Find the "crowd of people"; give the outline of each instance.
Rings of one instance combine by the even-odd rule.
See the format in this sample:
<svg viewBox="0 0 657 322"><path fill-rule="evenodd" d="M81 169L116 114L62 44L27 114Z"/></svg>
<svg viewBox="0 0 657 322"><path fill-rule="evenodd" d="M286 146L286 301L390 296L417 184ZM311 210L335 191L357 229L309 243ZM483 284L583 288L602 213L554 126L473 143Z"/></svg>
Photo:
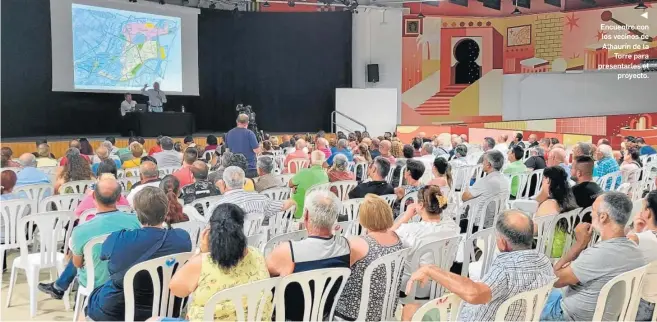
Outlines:
<svg viewBox="0 0 657 322"><path fill-rule="evenodd" d="M204 197L223 196L207 210L208 226L202 230L195 255L177 270L168 287L175 296L191 298L181 319L201 322L207 301L219 291L273 277L324 268L348 268L352 271L339 298L329 297L329 302L336 302L335 317L352 322L359 317L360 305L367 302L367 320L380 321L386 282L383 272L374 273L369 290L362 290L365 269L378 258L409 248L399 289L401 299L409 293L414 282L421 284L415 292L416 300L429 297L428 281L434 281L463 300L458 320L492 321L501 303L515 295L555 282L540 320L592 320L600 289L614 277L657 260L657 191L646 192L640 212L631 219L632 201L625 193L599 186L593 179L609 173L643 169L640 156L656 153L640 138L626 138L617 154L606 141L574 144L571 157L559 140L530 135L526 143L520 132L509 141L507 136L486 137L479 147L469 143L466 135L441 134L430 138L423 132L406 145L391 133L371 138L368 132L304 135L274 137L267 135L261 143L248 128L248 115L239 115L236 127L219 140L211 134L202 149L190 136L178 145L168 136L158 137L157 145L146 152L142 138L130 138L127 147L116 147L114 138L108 138L93 152L87 140L72 140L66 153L58 162L50 152L47 142L38 142L35 154L26 153L13 161L10 148L2 148L2 167L19 167L21 171L2 170L2 201L27 198L26 194L14 192L15 187L39 183L52 184L55 195L64 183L82 180L96 180L74 211L76 217L95 207L96 215L73 228L66 268L54 282L39 284L38 289L60 300L76 278L83 287L87 281L83 261L94 261L95 284L84 313L88 319L113 321L125 319L124 287L135 288L135 320L172 320L164 317L151 317L153 287L147 273L137 275L135 285L122 285L127 270L146 260L193 250L189 234L175 224L191 220L182 207ZM525 194L516 174L542 170L542 180L526 184L539 206L534 214L514 209L493 213L496 219L474 229L494 228L498 253L487 272L477 280L462 275L458 263L448 269L430 262L413 271L410 260L422 245L446 238L457 237L467 230L469 217L467 213L452 214L446 209L453 203L483 201L502 194L511 200ZM308 238L279 244L266 256L246 243L251 221L269 221L274 215L295 207L292 218L307 230ZM342 211L341 200L331 191L308 190L315 185L357 179L358 183L345 198L360 199L358 222L365 234L347 238L334 232ZM546 255L534 249L537 230L533 219L591 207L591 214L572 230L557 224L552 248ZM304 309L301 288L292 286L285 290L285 320L302 320ZM644 290L636 320L650 320L657 295L653 284ZM139 179L126 195L117 177L118 169L139 168ZM236 320L234 305L224 302L215 307L215 320ZM89 260L84 258L82 249L92 238L110 234ZM288 186L292 192L288 200L274 200L260 192ZM528 320L524 309L518 304L507 314L507 320ZM481 177L463 177L460 168L481 164ZM412 303L404 305L400 319L408 322L420 305ZM617 300L610 300L603 319L612 319L620 310ZM54 182L39 168L58 166ZM286 186L274 172L278 168L291 176ZM161 176L160 168L179 167L171 175ZM566 235L573 235L576 242L566 251ZM410 204L400 204L410 193L418 196ZM298 159L306 160L307 167L290 165ZM600 238L593 248L589 246L595 231ZM120 211L119 206L130 206L136 214ZM392 207L381 195L395 197ZM480 147L481 155L471 159L472 151ZM368 166L350 169L351 162ZM275 309L268 302L267 315ZM452 199L454 191L460 200ZM553 267L551 259L559 259Z"/></svg>

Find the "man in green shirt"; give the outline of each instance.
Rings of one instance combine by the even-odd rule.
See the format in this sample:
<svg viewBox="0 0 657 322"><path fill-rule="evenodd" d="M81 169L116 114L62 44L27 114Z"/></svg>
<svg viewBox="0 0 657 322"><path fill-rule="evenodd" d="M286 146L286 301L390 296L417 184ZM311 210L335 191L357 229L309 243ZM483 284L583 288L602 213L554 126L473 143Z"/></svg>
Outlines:
<svg viewBox="0 0 657 322"><path fill-rule="evenodd" d="M506 169L504 170L504 174L508 175L512 175L527 172L527 168L522 160L524 153L524 149L518 145L515 145L509 150L508 155L508 161L510 162ZM511 189L510 193L514 198L518 193L518 187L520 183L521 177L517 176L514 176L511 183Z"/></svg>
<svg viewBox="0 0 657 322"><path fill-rule="evenodd" d="M302 217L303 212L305 195L307 190L312 186L318 184L328 183L329 181L327 173L322 167L325 161L325 155L321 150L316 150L311 153L311 167L306 169L302 169L295 174L289 182L289 186L293 189L292 198L296 203L297 205L296 211L294 217L298 219Z"/></svg>
<svg viewBox="0 0 657 322"><path fill-rule="evenodd" d="M38 285L39 290L51 295L54 299L61 299L65 292L73 281L76 275L76 267L79 284L83 286L87 285L87 273L84 267L84 261L94 261L94 286L102 285L110 278L106 261L101 261L99 257L102 244L95 245L93 249L92 258L83 258L83 251L86 244L94 238L117 231L124 230L139 229L141 225L134 214L125 213L117 210L116 204L121 194L121 186L111 174L101 176L92 195L95 201L97 212L94 218L74 228L69 245L73 256L62 273L54 283L42 283Z"/></svg>

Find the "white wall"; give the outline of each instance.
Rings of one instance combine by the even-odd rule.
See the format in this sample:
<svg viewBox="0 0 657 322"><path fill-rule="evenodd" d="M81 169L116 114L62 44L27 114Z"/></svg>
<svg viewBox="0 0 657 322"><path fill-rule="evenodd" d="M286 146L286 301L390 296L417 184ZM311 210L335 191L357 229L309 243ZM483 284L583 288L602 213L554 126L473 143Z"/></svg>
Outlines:
<svg viewBox="0 0 657 322"><path fill-rule="evenodd" d="M364 89L346 88L338 88L336 91L336 111L343 113L354 119L365 124L369 133L373 136L377 136L382 135L386 132L393 132L397 124L397 116L394 112L397 110L398 92L396 88L368 88ZM337 114L338 124L342 125L342 128L338 127L337 130L347 131L364 130L361 126Z"/></svg>
<svg viewBox="0 0 657 322"><path fill-rule="evenodd" d="M397 103L395 108L372 105L363 106L357 111L341 111L366 124L368 128L389 128L389 121L383 122L376 117L356 118L355 115L367 115L372 116L384 114L395 114L395 123L399 123L400 118L402 70L402 20L403 12L399 9L391 9L385 10L359 8L359 13L353 15L352 43L352 88L392 88L397 89ZM367 83L367 64L379 64L379 83ZM372 135L378 136L384 134L371 131ZM392 132L395 127L387 129Z"/></svg>

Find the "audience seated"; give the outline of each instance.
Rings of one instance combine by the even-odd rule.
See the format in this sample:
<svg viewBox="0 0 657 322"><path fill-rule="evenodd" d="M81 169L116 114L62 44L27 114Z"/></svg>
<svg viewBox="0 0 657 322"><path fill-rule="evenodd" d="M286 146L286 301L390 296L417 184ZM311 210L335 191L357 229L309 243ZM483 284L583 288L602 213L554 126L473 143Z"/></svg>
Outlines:
<svg viewBox="0 0 657 322"><path fill-rule="evenodd" d="M58 162L53 158L51 156L50 148L47 143L41 143L38 148L36 162L37 160L37 167L53 167L58 165Z"/></svg>
<svg viewBox="0 0 657 322"><path fill-rule="evenodd" d="M471 187L467 187L462 195L462 201L467 201L476 198L482 200L487 199L494 196L503 194L507 195L510 193L508 180L500 171L504 163L504 157L501 152L496 149L492 149L484 153L482 169L487 175L482 178L478 178ZM486 212L485 224L488 226L492 221L495 211L489 207ZM467 217L462 217L459 224L461 228L461 232L465 232L468 225Z"/></svg>
<svg viewBox="0 0 657 322"><path fill-rule="evenodd" d="M204 151L215 151L218 145L218 140L216 136L212 135L208 135L206 138L206 145L204 149Z"/></svg>
<svg viewBox="0 0 657 322"><path fill-rule="evenodd" d="M426 184L429 185L434 185L439 187L443 195L447 196L453 183L452 179L451 168L450 163L444 158L440 157L436 157L431 167L433 174L434 178ZM460 189L460 186L455 188Z"/></svg>
<svg viewBox="0 0 657 322"><path fill-rule="evenodd" d="M183 213L183 208L178 198L180 194L180 184L178 180L175 176L171 175L167 175L162 178L159 184L160 189L162 189L166 195L168 201L168 205L167 212L165 218L165 223L168 225L176 224L176 223L189 221L188 216Z"/></svg>
<svg viewBox="0 0 657 322"><path fill-rule="evenodd" d="M124 169L139 167L141 163L141 159L144 154L144 150L142 145L138 142L132 142L128 147L130 154L126 156L127 159L123 162L122 167Z"/></svg>
<svg viewBox="0 0 657 322"><path fill-rule="evenodd" d="M391 154L391 150L392 144L389 140L384 140L380 142L379 148L380 156L387 159L390 163L390 164L394 164L396 160L396 157Z"/></svg>
<svg viewBox="0 0 657 322"><path fill-rule="evenodd" d="M352 180L356 180L356 176L355 176L354 172L350 171L347 157L343 154L338 154L334 159L333 165L331 167L327 172L328 177L330 182L343 181Z"/></svg>
<svg viewBox="0 0 657 322"><path fill-rule="evenodd" d="M322 167L325 160L324 158L325 154L318 150L311 152L311 167L306 169L302 169L295 174L289 181L289 185L292 189L292 198L297 204L296 212L294 217L298 219L302 217L304 206L305 195L307 190L312 186L318 184L328 183L329 179L327 174Z"/></svg>
<svg viewBox="0 0 657 322"><path fill-rule="evenodd" d="M182 198L187 205L197 199L213 196L220 195L221 193L214 183L208 180L208 172L207 165L202 161L195 161L191 169L194 178L194 182L186 186L182 187Z"/></svg>
<svg viewBox="0 0 657 322"><path fill-rule="evenodd" d="M1 189L0 200L7 200L20 199L22 198L25 199L29 197L24 193L26 192L13 193L13 189L16 185L17 180L17 176L15 172L11 170L3 170L1 174L2 176L2 183L0 189ZM4 235L4 228L0 228L0 235ZM5 220L2 220L1 224L4 226Z"/></svg>
<svg viewBox="0 0 657 322"><path fill-rule="evenodd" d="M371 153L370 153L368 145L366 143L362 143L357 146L357 149L355 153L354 152L353 161L356 163L371 163L372 161Z"/></svg>
<svg viewBox="0 0 657 322"><path fill-rule="evenodd" d="M528 137L529 146L526 147L529 148L533 148L538 147L539 143L537 139L537 138L536 134L530 134L529 139Z"/></svg>
<svg viewBox="0 0 657 322"><path fill-rule="evenodd" d="M290 161L294 159L309 159L307 152L305 151L306 147L306 140L300 139L295 141L295 150L287 155L284 162L284 172L288 171ZM297 173L300 169L296 169L296 165L290 168L292 173Z"/></svg>
<svg viewBox="0 0 657 322"><path fill-rule="evenodd" d="M131 150L130 152L130 147L134 142L138 142L138 141L137 137L132 136L128 138L128 144L126 147L122 148L118 148L116 152L116 155L122 163L129 160L133 159L133 156Z"/></svg>
<svg viewBox="0 0 657 322"><path fill-rule="evenodd" d="M624 177L626 175L625 182L633 183L639 181L639 174L635 173L628 173L643 168L643 164L641 162L640 157L640 153L636 148L632 148L625 153L623 162L620 167L620 170L624 172Z"/></svg>
<svg viewBox="0 0 657 322"><path fill-rule="evenodd" d="M637 138L636 138L635 142L636 142L640 149L640 155L648 155L657 154L657 151L651 146L646 144L645 139L641 137Z"/></svg>
<svg viewBox="0 0 657 322"><path fill-rule="evenodd" d="M194 162L198 160L198 150L194 147L188 147L185 151L183 158L183 163L181 168L173 172L173 176L177 178L179 182L181 187L188 185L194 182L194 179L192 171L192 166Z"/></svg>
<svg viewBox="0 0 657 322"><path fill-rule="evenodd" d="M400 141L396 140L391 142L391 144L390 155L395 158L402 158L403 156L403 145ZM394 164L394 162L390 162L389 158L385 158L392 164L390 165ZM381 143L383 142L382 140ZM379 153L380 155L380 150Z"/></svg>
<svg viewBox="0 0 657 322"><path fill-rule="evenodd" d="M146 186L134 198L134 208L142 228L129 230L121 230L110 234L102 246L99 260L106 261L110 278L107 282L96 287L89 297L86 312L87 317L94 321L121 321L125 320L124 276L129 269L142 262L152 259L173 254L191 251L191 240L189 234L181 229L173 229L163 228L168 205L167 197L163 191L157 187ZM125 285L134 289L135 295L135 321L143 321L152 315L153 292L152 281L147 271L142 271L135 276L134 285Z"/></svg>
<svg viewBox="0 0 657 322"><path fill-rule="evenodd" d="M508 135L504 134L505 135L499 135L496 140L496 144L494 148L492 148L502 153L503 156L506 156L508 152L509 148L507 143L508 139Z"/></svg>
<svg viewBox="0 0 657 322"><path fill-rule="evenodd" d="M578 207L586 208L591 206L595 200L603 191L593 179L592 173L593 175L594 162L592 158L588 156L581 156L576 158L571 169L571 179L577 183L572 188L572 189L575 200Z"/></svg>
<svg viewBox="0 0 657 322"><path fill-rule="evenodd" d="M524 163L527 170L532 171L545 169L547 165L544 157L545 153L542 148L537 146L530 149L529 156Z"/></svg>
<svg viewBox="0 0 657 322"><path fill-rule="evenodd" d="M153 154L153 156L157 161L158 167L164 168L167 167L180 167L182 162L182 155L178 152L173 149L173 140L169 137L165 136L160 139L160 144L162 151Z"/></svg>
<svg viewBox="0 0 657 322"><path fill-rule="evenodd" d="M80 155L79 150L71 148L67 151L66 158L67 156L67 163L60 172L57 177L54 186L55 195L59 193L59 187L63 184L73 181L86 180L92 180L94 177L88 162Z"/></svg>
<svg viewBox="0 0 657 322"><path fill-rule="evenodd" d="M1 163L0 167L4 168L7 167L20 167L21 165L17 162L12 160L13 151L8 147L2 147L1 150Z"/></svg>
<svg viewBox="0 0 657 322"><path fill-rule="evenodd" d="M501 214L496 224L496 246L500 253L494 259L488 271L483 277L481 281L474 281L466 277L445 271L433 265L423 266L412 275L407 286L409 291L413 281L424 284L430 279L435 281L465 301L461 308L458 321L494 321L497 311L506 300L520 293L537 289L550 283L555 277L550 260L543 254L532 250L534 224L528 216L517 210L507 210ZM525 315L525 306L531 304L523 303L514 303L506 316L505 321L527 321L532 319Z"/></svg>
<svg viewBox="0 0 657 322"><path fill-rule="evenodd" d="M260 192L271 188L282 187L282 182L272 173L274 170L274 161L273 157L259 157L257 163L258 179L255 184L255 191Z"/></svg>
<svg viewBox="0 0 657 322"><path fill-rule="evenodd" d="M101 145L97 150L96 148L96 155L94 159L94 162L91 166L92 173L95 175L98 175L97 170L98 172L98 167L100 163L106 160L110 160L114 162L115 163L117 168L121 168L121 161L117 159L113 158L110 158L110 156L109 152L106 147Z"/></svg>
<svg viewBox="0 0 657 322"><path fill-rule="evenodd" d="M157 153L162 152L161 143L163 136L161 135L156 138L156 145L150 148L147 155L152 156Z"/></svg>
<svg viewBox="0 0 657 322"><path fill-rule="evenodd" d="M609 145L603 144L598 147L596 152L597 160L594 169L593 173L593 177L599 178L607 174L615 172L620 170L619 165L613 157L613 150ZM609 182L608 190L611 185Z"/></svg>
<svg viewBox="0 0 657 322"><path fill-rule="evenodd" d="M16 185L19 186L34 184L46 183L50 183L50 178L43 172L36 167L37 163L36 159L33 154L25 153L19 157L19 162L22 167L21 171L17 175L17 180ZM80 169L81 171L91 173L91 171L87 163L83 160L85 169ZM63 175L65 171L70 170L67 163L67 165L59 174ZM56 183L55 188L55 192L58 187Z"/></svg>
<svg viewBox="0 0 657 322"><path fill-rule="evenodd" d="M579 223L575 229L575 243L570 249L554 266L555 273L558 278L541 314L541 320L558 321L568 320L583 321L591 321L601 288L610 280L620 274L637 268L646 264L642 253L635 243L626 237L624 229L632 211L632 203L626 195L618 192L607 192L597 198L592 207L592 223ZM609 296L603 317L603 321L616 320L621 308L619 307L621 294L612 291ZM600 234L600 240L590 249L588 245L592 237L593 229Z"/></svg>
<svg viewBox="0 0 657 322"><path fill-rule="evenodd" d="M385 179L390 170L390 164L388 160L378 156L368 168L368 176L371 180L361 183L348 192L349 199L362 198L369 194L381 195L394 194L394 189Z"/></svg>
<svg viewBox="0 0 657 322"><path fill-rule="evenodd" d="M341 206L335 194L329 191L313 191L306 198L307 203L303 207L303 222L308 234L308 238L298 241L292 241L277 245L267 259L267 266L271 276L286 276L294 273L325 268L350 268L350 246L348 241L345 237L333 235L333 229L339 215ZM303 320L303 298L300 287L296 285L289 285L285 291L286 320L299 321ZM323 158L321 151L314 151L313 154L320 153L318 157ZM326 303L332 303L334 299L329 297Z"/></svg>
<svg viewBox="0 0 657 322"><path fill-rule="evenodd" d="M526 149L524 142L522 141L523 137L523 135L521 132L517 132L514 138L510 144L509 145L509 149L511 149L516 146L518 146L522 148L523 150Z"/></svg>
<svg viewBox="0 0 657 322"><path fill-rule="evenodd" d="M394 190L397 197L397 200L393 209L396 218L399 214L400 208L400 202L404 196L417 191L423 186L420 181L420 179L423 175L425 171L424 164L420 161L409 159L406 163L406 168L403 175L403 179L406 184L400 187L395 188Z"/></svg>
<svg viewBox="0 0 657 322"><path fill-rule="evenodd" d="M464 144L457 144L452 151L453 155L450 161L451 166L455 168L468 165L468 163L466 159L466 157L468 153L468 149L466 145Z"/></svg>
<svg viewBox="0 0 657 322"><path fill-rule="evenodd" d="M158 187L161 180L159 177L158 165L153 162L149 161L142 161L140 167L140 181L134 184L127 197L128 200L131 205L134 205L133 200L139 191L149 186L154 187Z"/></svg>
<svg viewBox="0 0 657 322"><path fill-rule="evenodd" d="M108 262L101 259L100 247L94 247L93 258L83 258L83 251L86 243L97 237L110 233L141 228L140 223L134 215L118 211L116 206L121 194L121 186L112 173L105 173L100 177L92 194L95 208L97 212L94 218L75 227L72 233L69 246L72 252L72 257L61 274L54 283L41 283L37 286L41 291L48 294L55 299L61 299L77 275L80 285L85 286L87 282L87 274L83 261L92 261L94 265L94 284L97 288L109 280ZM103 162L111 162L110 159Z"/></svg>
<svg viewBox="0 0 657 322"><path fill-rule="evenodd" d="M223 196L219 202L220 204L231 203L241 207L245 212L246 216L245 220L249 221L258 219L258 217L268 218L280 212L288 209L296 203L292 200L280 201L271 199L265 195L243 189L246 181L244 170L235 166L230 166L223 172L223 179L217 183Z"/></svg>
<svg viewBox="0 0 657 322"><path fill-rule="evenodd" d="M527 168L522 161L524 151L522 147L518 145L514 145L513 147L509 149L508 155L508 159L509 163L505 170L504 169L504 174L508 175L512 175L527 172ZM518 190L520 182L520 178L515 176L512 180L510 193L512 197L516 197L518 193ZM522 191L519 192L522 194Z"/></svg>
<svg viewBox="0 0 657 322"><path fill-rule="evenodd" d="M85 211L92 208L96 208L96 201L94 195L94 189L90 187L85 193L85 196L75 209L74 213L77 218ZM116 179L117 175L117 170L116 165L113 161L108 159L100 163L98 167L98 173L96 185L102 178L104 174L110 175ZM116 206L128 206L129 204L127 199L121 194L116 202ZM90 220L94 216L89 216L86 220Z"/></svg>
<svg viewBox="0 0 657 322"><path fill-rule="evenodd" d="M402 285L406 285L412 273L410 263L414 255L420 247L428 243L442 239L451 237L458 236L459 232L459 226L447 215L442 217L443 211L447 208L448 198L442 194L438 186L425 186L418 191L418 199L416 203L409 205L403 216L400 217L391 228L399 237L402 241L405 247L410 247L411 249L404 264L404 271L402 277ZM419 306L415 305L405 305L401 320L407 321ZM429 294L429 288L418 288L416 292L416 298L426 298ZM421 265L431 264L431 261L424 257L421 259ZM415 216L421 216L421 221L408 223Z"/></svg>
<svg viewBox="0 0 657 322"><path fill-rule="evenodd" d="M657 222L657 190L652 190L643 201L643 206L641 211L635 217L633 223L633 230L626 236L631 240L636 243L643 256L646 263L652 263L657 261ZM642 294L636 321L648 321L652 318L655 307L655 303L657 300L657 286L654 281L657 275L657 270L653 265L646 273L643 280L644 282ZM645 301L649 299L652 303Z"/></svg>
<svg viewBox="0 0 657 322"><path fill-rule="evenodd" d="M173 295L182 298L190 296L190 301L187 305L186 319L190 321L203 321L205 306L210 298L218 292L238 286L270 278L264 258L257 248L248 246L246 237L243 232L244 220L245 215L243 210L234 204L222 204L215 209L209 221L209 227L201 232L199 246L200 252L193 256L189 261L176 271L170 282L169 287ZM215 308L214 321L233 321L237 320L234 304L229 302L219 302ZM263 317L271 317L272 309L271 299L262 304L268 306L264 310Z"/></svg>
<svg viewBox="0 0 657 322"><path fill-rule="evenodd" d="M577 208L576 200L568 183L567 175L562 167L553 166L545 169L543 173L543 179L541 189L535 200L540 204L534 216L536 217L563 213ZM552 245L553 245L550 255L551 258L558 258L562 255L566 240L566 235L572 233L567 230L567 222L563 220L558 223L554 232Z"/></svg>
<svg viewBox="0 0 657 322"><path fill-rule="evenodd" d="M80 138L80 141L76 140L69 141L69 150L73 148L77 149L80 155L91 165L91 156L93 156L93 149L87 140L82 141ZM61 158L59 162L59 166L63 167L67 164L68 160L66 155ZM83 152L83 147L90 149ZM85 142L87 144L81 144Z"/></svg>

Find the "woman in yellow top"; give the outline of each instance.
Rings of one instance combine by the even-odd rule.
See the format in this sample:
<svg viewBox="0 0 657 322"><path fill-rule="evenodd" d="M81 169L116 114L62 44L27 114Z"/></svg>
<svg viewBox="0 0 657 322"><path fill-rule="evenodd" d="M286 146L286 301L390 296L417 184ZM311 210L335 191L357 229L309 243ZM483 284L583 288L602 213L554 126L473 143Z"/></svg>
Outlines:
<svg viewBox="0 0 657 322"><path fill-rule="evenodd" d="M139 167L141 163L141 158L144 152L143 147L139 142L133 142L129 145L129 149L133 157L133 159L127 160L122 164L122 168L124 169L136 167Z"/></svg>
<svg viewBox="0 0 657 322"><path fill-rule="evenodd" d="M217 292L241 285L270 278L263 255L255 248L247 246L247 239L243 232L243 227L245 214L243 210L234 204L221 204L214 211L209 221L209 227L202 232L200 243L200 253L192 257L183 267L178 270L172 278L169 286L172 293L178 297L192 296L187 308L187 319L191 321L203 321L205 303ZM217 304L215 311L214 321L236 321L235 307L232 302L222 302ZM263 317L270 317L272 310L271 300L265 310Z"/></svg>

